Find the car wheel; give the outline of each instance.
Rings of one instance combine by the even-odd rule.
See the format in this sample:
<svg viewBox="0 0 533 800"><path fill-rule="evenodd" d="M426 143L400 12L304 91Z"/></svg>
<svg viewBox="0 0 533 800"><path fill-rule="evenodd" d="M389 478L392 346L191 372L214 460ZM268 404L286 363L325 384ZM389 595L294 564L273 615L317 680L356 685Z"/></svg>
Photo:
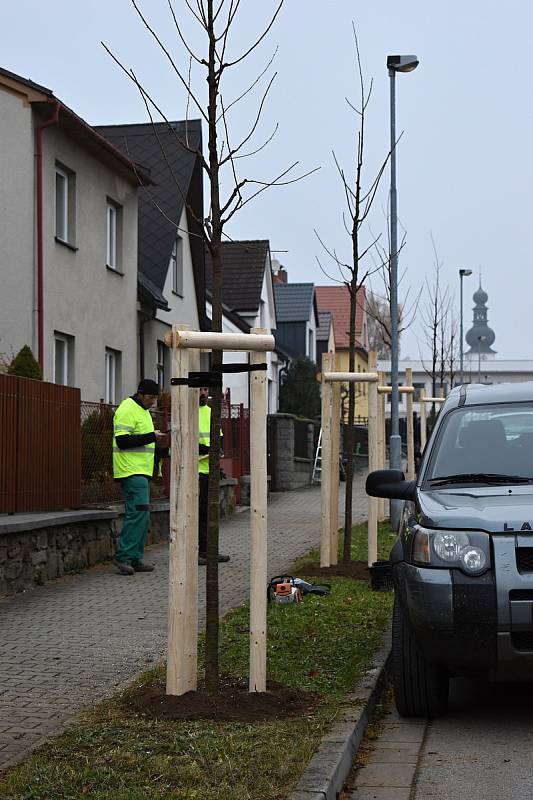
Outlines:
<svg viewBox="0 0 533 800"><path fill-rule="evenodd" d="M444 714L448 708L449 675L445 668L430 663L423 655L417 645L408 619L397 597L395 597L393 617L392 644L393 684L396 706L399 714L404 717L434 717Z"/></svg>

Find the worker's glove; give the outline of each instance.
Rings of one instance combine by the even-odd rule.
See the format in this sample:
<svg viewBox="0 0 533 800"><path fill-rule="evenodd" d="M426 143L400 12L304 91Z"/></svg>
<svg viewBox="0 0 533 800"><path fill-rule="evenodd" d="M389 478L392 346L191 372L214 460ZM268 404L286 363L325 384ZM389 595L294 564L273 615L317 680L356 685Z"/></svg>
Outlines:
<svg viewBox="0 0 533 800"><path fill-rule="evenodd" d="M208 445L203 444L199 444L199 455L208 455L210 451L210 449Z"/></svg>

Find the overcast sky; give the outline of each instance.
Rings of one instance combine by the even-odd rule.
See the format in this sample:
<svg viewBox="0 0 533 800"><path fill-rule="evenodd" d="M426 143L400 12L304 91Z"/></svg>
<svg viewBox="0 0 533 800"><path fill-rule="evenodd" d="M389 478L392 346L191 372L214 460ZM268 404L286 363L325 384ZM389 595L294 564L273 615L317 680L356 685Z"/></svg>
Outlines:
<svg viewBox="0 0 533 800"><path fill-rule="evenodd" d="M297 159L302 173L320 165L320 171L298 184L269 190L239 213L227 231L234 238L268 238L293 281L331 282L321 273L316 256L334 279L340 277L313 233L316 227L326 244L348 259L351 246L342 225L343 195L332 157L333 149L348 174L353 175L356 120L344 97L357 101L357 84L351 23L356 23L365 79L374 86L367 116L366 180L371 182L389 147L389 83L385 64L388 53L416 53L421 63L415 72L397 77L397 131L405 131L397 150L398 212L407 240L399 261L407 273L403 283L416 293L433 267L432 235L443 265L442 276L459 303L459 268L472 268L475 275L465 280L465 331L471 323L471 295L477 287L479 269L489 298L489 323L496 332L495 348L500 358L531 358L533 175L533 119L531 110L533 5L529 0L449 0L437 3L430 0L373 0L369 2L287 0L273 28L257 52L228 75L226 104L253 80L278 46L273 68L277 73L254 144L259 145L279 122L275 140L257 156L240 164L242 176L269 180ZM171 119L185 118L185 93L139 21L129 0L94 0L84 3L68 0L18 0L1 10L0 65L51 88L57 96L91 124L142 122L148 118L139 94L101 47L102 38L145 85ZM242 12L236 21L229 56L246 49L276 4L271 0L242 0ZM187 68L187 57L174 32L166 0L144 0L143 6L182 67ZM386 243L385 208L389 181L387 170L364 241L381 232ZM258 90L232 111L232 139L245 131L261 95ZM420 314L402 340L402 357L417 357L424 341ZM183 0L173 0L191 41L199 42ZM197 78L194 86L205 95L204 84Z"/></svg>

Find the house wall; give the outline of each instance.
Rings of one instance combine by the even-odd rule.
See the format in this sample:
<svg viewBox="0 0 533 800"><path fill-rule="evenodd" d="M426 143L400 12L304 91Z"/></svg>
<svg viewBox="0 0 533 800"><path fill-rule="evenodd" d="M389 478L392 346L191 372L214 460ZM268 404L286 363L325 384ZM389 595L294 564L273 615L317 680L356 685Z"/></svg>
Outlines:
<svg viewBox="0 0 533 800"><path fill-rule="evenodd" d="M302 355L308 355L307 350L307 331L308 327L307 322L277 322L277 340L282 348L289 354L294 357Z"/></svg>
<svg viewBox="0 0 533 800"><path fill-rule="evenodd" d="M192 259L186 212L184 207L180 220L178 232L183 241L182 247L183 263L183 297L173 291L173 275L169 269L163 289L163 295L167 301L170 309L168 312L158 309L154 320L147 322L144 326L144 377L157 380L157 342L162 341L174 324L189 324L193 330L200 330ZM165 386L169 390L171 365L170 351L167 351L165 358Z"/></svg>
<svg viewBox="0 0 533 800"><path fill-rule="evenodd" d="M31 107L18 96L0 88L0 129L1 133L0 164L0 268L1 281L0 300L0 355L10 359L27 343L37 355L34 315L34 156L34 148Z"/></svg>
<svg viewBox="0 0 533 800"><path fill-rule="evenodd" d="M275 306L271 272L270 259L268 256L265 268L261 296L261 307L255 312L238 311L239 315L252 327L265 327L269 333L274 333L276 326ZM275 352L266 353L268 388L268 414L276 413L279 406L279 368L278 357Z"/></svg>
<svg viewBox="0 0 533 800"><path fill-rule="evenodd" d="M306 348L305 352L307 356L311 361L316 362L316 321L313 307L311 310L311 318L306 323L306 331L305 335L306 343Z"/></svg>
<svg viewBox="0 0 533 800"><path fill-rule="evenodd" d="M137 324L135 311L137 302L137 192L134 187L84 149L56 125L44 130L43 176L44 180L44 281L45 379L53 381L54 363L54 330L74 338L73 373L68 382L81 388L82 399L96 401L105 395L105 348L111 348L121 353L121 374L116 388L117 400L135 389L137 378ZM75 250L55 240L55 160L75 172ZM106 219L107 197L122 206L122 252L120 273L106 267Z"/></svg>

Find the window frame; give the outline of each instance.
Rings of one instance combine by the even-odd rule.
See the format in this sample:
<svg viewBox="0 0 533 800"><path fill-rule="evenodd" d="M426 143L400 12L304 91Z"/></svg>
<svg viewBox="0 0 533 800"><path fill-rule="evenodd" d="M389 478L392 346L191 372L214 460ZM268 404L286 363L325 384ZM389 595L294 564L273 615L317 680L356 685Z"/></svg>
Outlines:
<svg viewBox="0 0 533 800"><path fill-rule="evenodd" d="M68 244L70 243L69 232L70 234L69 225L70 183L70 177L65 168L56 163L55 168L55 198L54 202L55 214L55 238L61 242ZM63 231L60 233L59 226L58 203L58 177L62 178L63 186L63 192L62 190L63 200L62 219Z"/></svg>
<svg viewBox="0 0 533 800"><path fill-rule="evenodd" d="M120 373L121 365L121 352L109 347L105 347L105 366L104 389L104 402L109 405L116 405L118 402L118 396L120 389L120 381L121 377Z"/></svg>
<svg viewBox="0 0 533 800"><path fill-rule="evenodd" d="M69 386L69 338L65 335L58 332L54 332L54 355L53 378L53 383L58 385ZM62 369L65 380L58 381L57 368L57 344L60 342L63 346Z"/></svg>
<svg viewBox="0 0 533 800"><path fill-rule="evenodd" d="M166 359L165 357L167 348L164 342L160 340L157 340L157 358L156 362L157 380L160 392L163 392L165 388L166 372L165 365Z"/></svg>

